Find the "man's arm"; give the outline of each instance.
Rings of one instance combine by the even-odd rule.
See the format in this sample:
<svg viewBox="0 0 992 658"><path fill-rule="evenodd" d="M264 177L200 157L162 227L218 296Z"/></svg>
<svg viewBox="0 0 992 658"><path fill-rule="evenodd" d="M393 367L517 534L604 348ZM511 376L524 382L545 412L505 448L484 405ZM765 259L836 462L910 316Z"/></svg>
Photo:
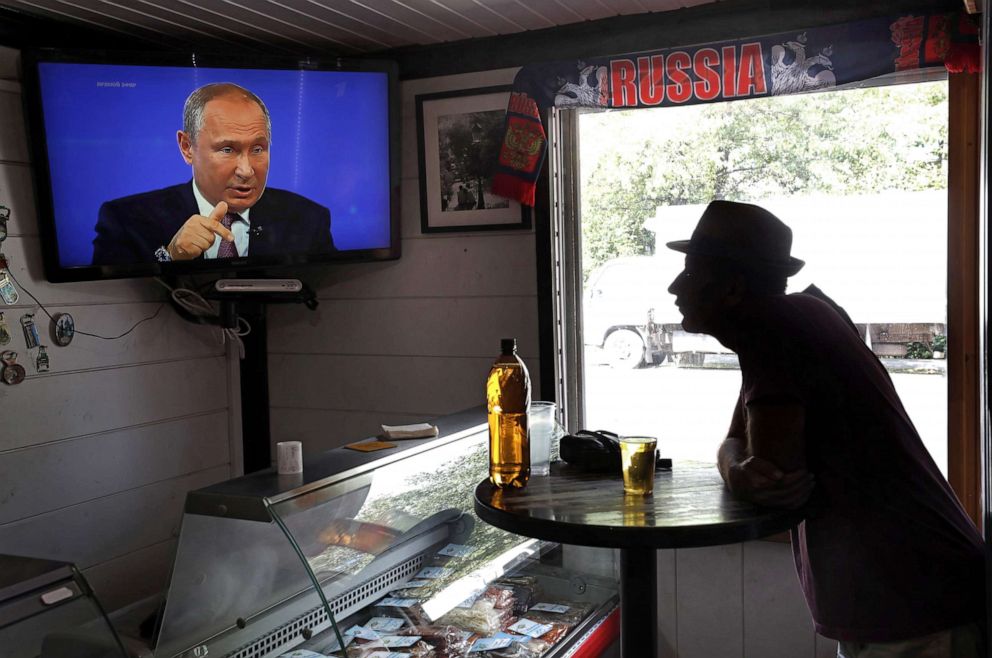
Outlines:
<svg viewBox="0 0 992 658"><path fill-rule="evenodd" d="M739 398L728 436L720 447L718 454L718 467L724 480L735 495L760 505L793 509L802 506L811 494L814 484L813 477L805 470L804 409L798 402L777 402L749 405L746 418Z"/></svg>

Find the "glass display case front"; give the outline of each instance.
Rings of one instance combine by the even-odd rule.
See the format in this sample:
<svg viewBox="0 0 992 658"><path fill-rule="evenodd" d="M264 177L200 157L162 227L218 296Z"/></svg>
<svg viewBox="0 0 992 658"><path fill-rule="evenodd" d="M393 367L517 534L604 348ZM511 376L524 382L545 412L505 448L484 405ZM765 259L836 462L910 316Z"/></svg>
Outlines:
<svg viewBox="0 0 992 658"><path fill-rule="evenodd" d="M368 455L341 449L326 453L296 477L259 473L189 494L172 579L155 646L155 656L232 656L238 658L277 656L347 656L351 658L436 658L473 655L524 658L556 654L601 622L615 606L615 580L578 575L556 566L561 547L508 533L478 520L473 510L472 491L488 472L487 432L483 410L477 409L436 420L440 433L437 438L406 441L398 448Z"/></svg>

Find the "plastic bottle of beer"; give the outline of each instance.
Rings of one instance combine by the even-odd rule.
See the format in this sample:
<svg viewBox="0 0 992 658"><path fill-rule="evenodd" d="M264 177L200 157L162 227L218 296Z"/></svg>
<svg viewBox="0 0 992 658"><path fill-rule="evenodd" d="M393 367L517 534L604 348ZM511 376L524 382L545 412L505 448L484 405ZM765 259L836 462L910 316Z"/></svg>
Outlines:
<svg viewBox="0 0 992 658"><path fill-rule="evenodd" d="M527 414L531 399L531 388L528 370L523 362L516 354L516 339L501 339L501 354L494 363L488 377L486 389L490 446L490 480L495 486L520 488L525 486L530 476L530 452L527 419Z"/></svg>

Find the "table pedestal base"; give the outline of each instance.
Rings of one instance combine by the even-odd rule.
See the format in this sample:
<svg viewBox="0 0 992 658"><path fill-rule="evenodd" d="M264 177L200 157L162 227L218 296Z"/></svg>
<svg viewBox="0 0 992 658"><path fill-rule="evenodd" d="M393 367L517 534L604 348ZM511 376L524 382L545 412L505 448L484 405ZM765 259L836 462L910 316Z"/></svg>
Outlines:
<svg viewBox="0 0 992 658"><path fill-rule="evenodd" d="M629 548L620 550L620 652L622 658L655 658L657 654L658 621L657 610L657 575L656 550L649 548Z"/></svg>

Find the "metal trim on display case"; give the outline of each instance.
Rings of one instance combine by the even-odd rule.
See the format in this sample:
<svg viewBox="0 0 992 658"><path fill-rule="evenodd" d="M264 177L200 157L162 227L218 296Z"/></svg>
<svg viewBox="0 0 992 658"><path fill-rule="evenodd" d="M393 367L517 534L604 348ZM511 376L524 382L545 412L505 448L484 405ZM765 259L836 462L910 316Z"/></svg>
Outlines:
<svg viewBox="0 0 992 658"><path fill-rule="evenodd" d="M272 521L266 506L284 502L401 460L411 457L486 430L488 425L479 422L480 413L484 415L481 406L431 421L439 428L438 438L402 440L402 448L391 454L378 456L374 453L362 453L342 448L330 450L317 457L308 458L303 473L297 476L279 476L273 468L189 492L185 506L186 513L263 522Z"/></svg>
<svg viewBox="0 0 992 658"><path fill-rule="evenodd" d="M299 644L298 636L307 628L315 635L329 629L331 625L326 609L320 604L308 612L273 630L244 647L228 655L228 658L262 658L274 652L293 648ZM395 587L396 584L406 580L420 569L423 563L423 555L419 555L393 569L349 590L329 602L334 617L343 619L357 612Z"/></svg>
<svg viewBox="0 0 992 658"><path fill-rule="evenodd" d="M189 493L170 592L161 611L155 655L164 658L270 658L294 649L311 649L325 653L326 645L354 624L363 624L380 598L391 596L426 566L447 563L453 556L441 547L470 545L474 536L485 549L418 593L418 618L434 622L483 591L497 578L519 575L535 576L547 600L580 601L590 614L555 643L544 658L567 658L569 649L600 624L618 602L613 582L553 566L550 553L558 545L505 532L480 523L471 504L470 484L487 469L485 408L478 407L436 420L439 437L404 441L381 457L339 448L310 459L301 476L279 476L273 472L252 474ZM361 526L375 526L381 510L359 515L373 489L373 503L380 498L397 511L396 528L405 528L384 549L362 542L349 546L369 557L350 566L338 561L311 563L314 548L336 540L309 536L339 516ZM298 579L296 570L282 551L282 540L288 541L309 578L309 585ZM264 577L278 577L276 587ZM482 535L473 534L475 528L486 529ZM359 533L347 525L346 533Z"/></svg>

